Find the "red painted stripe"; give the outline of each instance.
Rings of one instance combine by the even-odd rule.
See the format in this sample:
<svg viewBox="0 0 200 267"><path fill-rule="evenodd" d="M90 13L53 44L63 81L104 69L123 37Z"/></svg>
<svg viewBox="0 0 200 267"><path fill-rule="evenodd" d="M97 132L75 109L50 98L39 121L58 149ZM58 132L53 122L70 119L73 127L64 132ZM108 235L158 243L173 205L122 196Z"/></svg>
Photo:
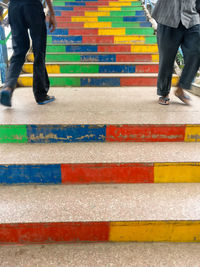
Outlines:
<svg viewBox="0 0 200 267"><path fill-rule="evenodd" d="M71 22L71 18L69 17L56 16L56 22Z"/></svg>
<svg viewBox="0 0 200 267"><path fill-rule="evenodd" d="M73 10L74 8L74 11L80 11L78 10L87 11L98 11L98 6L74 6Z"/></svg>
<svg viewBox="0 0 200 267"><path fill-rule="evenodd" d="M71 11L62 11L61 14L62 17L66 17L77 16L84 16L85 14L85 12L81 10L82 11L75 11L77 12Z"/></svg>
<svg viewBox="0 0 200 267"><path fill-rule="evenodd" d="M97 163L92 164L65 164L61 165L62 181L63 184L77 184L100 183L153 183L154 179L154 169L153 164L125 163L121 164L111 163L107 164Z"/></svg>
<svg viewBox="0 0 200 267"><path fill-rule="evenodd" d="M101 45L99 46L98 47L98 52L131 52L131 45Z"/></svg>
<svg viewBox="0 0 200 267"><path fill-rule="evenodd" d="M98 29L77 29L71 28L73 29L68 29L68 34L72 36L79 35L89 35L87 36L92 35L98 35Z"/></svg>
<svg viewBox="0 0 200 267"><path fill-rule="evenodd" d="M152 65L150 64L148 65L136 65L136 73L158 73L159 69L159 65L157 63L156 65L152 64Z"/></svg>
<svg viewBox="0 0 200 267"><path fill-rule="evenodd" d="M109 125L106 129L106 141L109 142L130 142L128 141L141 142L175 142L184 141L185 134L185 130L186 126L184 125L140 125L142 126L134 125L121 125L117 126L113 125Z"/></svg>
<svg viewBox="0 0 200 267"><path fill-rule="evenodd" d="M88 44L92 43L93 44L98 43L96 44L103 43L110 43L110 44L114 43L114 36L83 36L82 39L82 43L86 43Z"/></svg>
<svg viewBox="0 0 200 267"><path fill-rule="evenodd" d="M129 54L125 55L116 55L116 61L119 62L134 62L138 61L143 62L152 62L152 55L148 54Z"/></svg>
<svg viewBox="0 0 200 267"><path fill-rule="evenodd" d="M83 22L79 22L75 23L71 22L67 23L63 22L57 22L57 28L83 28L84 27L84 23Z"/></svg>
<svg viewBox="0 0 200 267"><path fill-rule="evenodd" d="M108 241L109 235L109 222L57 222L55 223L33 223L11 224L0 224L0 244L20 244L43 243L68 242L79 242L83 241L96 242L103 242Z"/></svg>
<svg viewBox="0 0 200 267"><path fill-rule="evenodd" d="M142 77L132 77L120 78L120 85L123 86L156 86L157 84L157 77L144 77L140 76Z"/></svg>

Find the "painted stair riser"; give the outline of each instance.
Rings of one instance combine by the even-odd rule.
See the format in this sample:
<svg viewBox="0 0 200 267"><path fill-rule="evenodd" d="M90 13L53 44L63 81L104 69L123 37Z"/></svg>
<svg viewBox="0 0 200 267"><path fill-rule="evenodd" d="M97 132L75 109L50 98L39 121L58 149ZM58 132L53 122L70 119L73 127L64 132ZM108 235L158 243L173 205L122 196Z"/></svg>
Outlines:
<svg viewBox="0 0 200 267"><path fill-rule="evenodd" d="M92 22L87 23L81 22L57 22L57 28L69 29L72 28L110 28L121 28L123 27L128 28L132 27L137 28L147 28L151 27L151 24L148 22L118 22L98 22L96 23Z"/></svg>
<svg viewBox="0 0 200 267"><path fill-rule="evenodd" d="M81 52L89 52L96 53L94 52L104 53L102 52L111 53L115 52L118 53L122 52L131 53L158 53L158 46L156 45L66 45L68 46L60 45L47 45L46 49L47 53L63 53L76 52L74 53Z"/></svg>
<svg viewBox="0 0 200 267"><path fill-rule="evenodd" d="M148 22L146 17L144 16L113 16L115 17L107 16L103 16L87 17L83 16L71 17L65 17L59 16L61 17L56 17L56 21L59 22L133 22L146 23Z"/></svg>
<svg viewBox="0 0 200 267"><path fill-rule="evenodd" d="M112 7L104 6L106 7L100 6L102 7L94 6L73 6L54 6L54 10L57 11L97 11L101 12L120 11L140 11L144 10L142 6L137 6L123 7Z"/></svg>
<svg viewBox="0 0 200 267"><path fill-rule="evenodd" d="M200 162L186 163L171 163L166 163L93 163L71 164L30 164L0 165L0 184L3 185L44 184L53 184L57 185L66 184L119 184L121 183L126 184L149 183L200 183Z"/></svg>
<svg viewBox="0 0 200 267"><path fill-rule="evenodd" d="M200 125L0 125L0 143L63 143L86 142L161 142L200 142Z"/></svg>
<svg viewBox="0 0 200 267"><path fill-rule="evenodd" d="M76 17L81 16L90 17L107 16L115 17L130 16L145 16L145 12L140 8L136 7L134 11L95 11L83 11L85 10L77 11L55 11L56 18L59 17Z"/></svg>
<svg viewBox="0 0 200 267"><path fill-rule="evenodd" d="M141 6L141 2L136 1L134 2L129 2L123 1L125 2L119 1L79 1L75 2L72 1L68 2L59 2L53 3L53 6L61 6L72 7L70 6L77 7L91 6L104 7L128 7L137 6Z"/></svg>
<svg viewBox="0 0 200 267"><path fill-rule="evenodd" d="M47 65L47 72L50 74L71 73L158 73L159 66L154 64L150 65L151 64L145 65L98 65L94 64L90 65L76 65L72 64L74 65ZM26 73L33 73L33 65L31 64L25 64L22 70Z"/></svg>
<svg viewBox="0 0 200 267"><path fill-rule="evenodd" d="M126 221L116 222L103 222L105 221L97 222L53 222L31 223L0 224L0 244L43 244L76 242L200 242L200 221L180 221L136 221L130 222Z"/></svg>
<svg viewBox="0 0 200 267"><path fill-rule="evenodd" d="M145 28L147 29L139 28L106 28L108 29L102 28L92 28L88 29L84 28L83 29L77 28L73 28L69 29L57 29L52 33L48 32L48 35L52 35L56 36L56 35L60 36L62 35L66 36L67 35L71 36L84 35L115 35L113 36L122 35L153 35L154 33L154 32L153 28Z"/></svg>
<svg viewBox="0 0 200 267"><path fill-rule="evenodd" d="M121 87L146 86L156 86L157 84L157 77L143 77L141 73L141 77L57 77L50 77L50 86L55 87L109 87ZM33 85L33 81L32 77L25 77L21 76L18 80L18 85L22 87L32 87ZM172 79L172 86L176 86L178 82L178 77L177 79L176 77Z"/></svg>
<svg viewBox="0 0 200 267"><path fill-rule="evenodd" d="M156 36L139 36L135 35L125 36L115 36L104 35L100 36L48 36L47 40L47 44L63 44L61 45L68 44L133 44L156 44Z"/></svg>
<svg viewBox="0 0 200 267"><path fill-rule="evenodd" d="M140 54L126 54L122 55L118 54L107 54L103 55L103 54L98 55L92 54L85 55L77 54L47 54L46 57L46 62L132 62L158 62L159 58L159 56L158 55ZM33 55L31 54L29 55L28 56L28 60L32 62L33 62Z"/></svg>

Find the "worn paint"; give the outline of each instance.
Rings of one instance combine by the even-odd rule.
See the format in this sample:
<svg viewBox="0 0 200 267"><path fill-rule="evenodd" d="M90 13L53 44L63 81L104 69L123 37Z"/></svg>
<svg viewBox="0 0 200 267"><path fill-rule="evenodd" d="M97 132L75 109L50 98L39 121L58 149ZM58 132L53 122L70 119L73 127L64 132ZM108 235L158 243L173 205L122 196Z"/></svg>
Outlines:
<svg viewBox="0 0 200 267"><path fill-rule="evenodd" d="M200 140L200 125L188 125L186 126L185 137L185 141L188 142L199 142Z"/></svg>
<svg viewBox="0 0 200 267"><path fill-rule="evenodd" d="M0 143L27 143L28 141L27 130L26 125L0 125Z"/></svg>

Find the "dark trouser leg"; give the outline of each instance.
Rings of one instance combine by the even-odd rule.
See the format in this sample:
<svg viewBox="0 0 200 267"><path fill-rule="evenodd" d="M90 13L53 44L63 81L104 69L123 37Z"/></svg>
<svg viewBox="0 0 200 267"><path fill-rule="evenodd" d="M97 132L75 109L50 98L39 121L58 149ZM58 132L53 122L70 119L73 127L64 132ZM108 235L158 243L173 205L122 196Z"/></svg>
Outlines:
<svg viewBox="0 0 200 267"><path fill-rule="evenodd" d="M29 4L25 5L25 14L29 14L26 18L30 31L30 36L31 34L33 48L34 58L33 81L33 90L35 98L37 102L42 101L47 94L50 85L48 75L46 69L45 63L46 45L46 40L47 32L44 12L41 3L36 3L32 4Z"/></svg>
<svg viewBox="0 0 200 267"><path fill-rule="evenodd" d="M178 28L177 29L173 28L160 24L158 24L157 40L158 44L159 52L159 71L157 85L157 94L161 96L167 96L169 93L171 88L171 84L172 76L174 68L174 63L177 52L182 40L183 36L183 29L184 27L180 24Z"/></svg>
<svg viewBox="0 0 200 267"><path fill-rule="evenodd" d="M10 66L8 70L5 85L5 87L9 87L13 89L15 87L23 65L25 61L25 57L27 52L29 48L29 44L28 29L24 19L23 12L23 8L21 4L20 3L14 4L11 3L9 7L9 20L11 28L12 36L13 47L14 53L12 57L10 62Z"/></svg>
<svg viewBox="0 0 200 267"><path fill-rule="evenodd" d="M189 29L185 29L185 32L183 41L181 45L181 47L183 51L184 57L184 61L185 65L180 78L178 86L184 89L190 89L192 81L193 81L196 75L199 68L200 62L200 25L195 25Z"/></svg>

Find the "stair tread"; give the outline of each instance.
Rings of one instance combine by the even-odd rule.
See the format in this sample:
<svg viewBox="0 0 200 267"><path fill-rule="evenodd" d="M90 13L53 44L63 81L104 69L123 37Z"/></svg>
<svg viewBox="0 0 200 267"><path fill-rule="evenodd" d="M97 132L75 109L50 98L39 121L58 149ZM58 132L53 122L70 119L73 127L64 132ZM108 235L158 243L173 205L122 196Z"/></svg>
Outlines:
<svg viewBox="0 0 200 267"><path fill-rule="evenodd" d="M154 221L173 220L177 221L184 220L199 220L200 210L200 184L155 184L157 185L148 184L126 185L121 184L119 185L104 185L50 186L22 186L24 187L14 186L10 187L8 186L0 187L0 198L1 202L0 209L1 211L0 224L4 223L59 222L77 222L110 221Z"/></svg>
<svg viewBox="0 0 200 267"><path fill-rule="evenodd" d="M174 267L178 267L185 266L183 267L199 266L199 252L200 244L188 243L172 243L168 244L154 243L114 243L94 244L96 243L89 244L85 243L85 244L49 245L7 246L1 246L0 254L1 266L14 266L23 267L27 266L27 261L30 266L39 266L43 267L48 266L57 266L58 264L62 267L66 266L71 267L79 266L84 267L93 266L97 267L108 266L124 267L129 266L136 267L153 266Z"/></svg>
<svg viewBox="0 0 200 267"><path fill-rule="evenodd" d="M175 142L167 143L131 143L106 143L76 143L64 144L60 143L40 144L1 144L0 148L1 160L1 165L12 164L20 165L21 164L64 164L101 163L173 163L188 163L200 162L200 143L173 143Z"/></svg>
<svg viewBox="0 0 200 267"><path fill-rule="evenodd" d="M36 105L31 88L20 88L15 91L13 97L13 109L9 110L0 105L0 124L86 124L169 124L200 124L200 98L191 94L192 104L190 107L183 105L171 92L171 105L164 107L157 103L158 99L155 87L112 87L100 87L102 88L93 87L85 88L76 87L72 88L51 88L49 95L56 95L56 101L43 107Z"/></svg>

